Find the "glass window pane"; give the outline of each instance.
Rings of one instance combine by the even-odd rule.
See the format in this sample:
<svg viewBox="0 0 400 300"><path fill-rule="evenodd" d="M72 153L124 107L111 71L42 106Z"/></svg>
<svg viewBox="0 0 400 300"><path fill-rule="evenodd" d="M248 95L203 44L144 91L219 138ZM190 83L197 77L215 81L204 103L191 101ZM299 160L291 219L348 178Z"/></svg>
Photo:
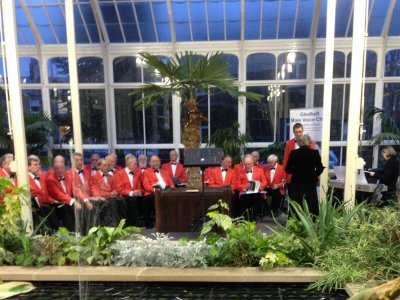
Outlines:
<svg viewBox="0 0 400 300"><path fill-rule="evenodd" d="M330 141L340 141L341 139L342 130L343 102L343 98L344 86L341 84L334 84L332 87L332 99L331 112L331 116ZM314 85L314 107L323 107L323 99L324 85Z"/></svg>
<svg viewBox="0 0 400 300"><path fill-rule="evenodd" d="M246 133L251 136L253 142L273 142L274 134L274 126L275 118L274 109L275 101L267 101L267 94L268 94L266 85L261 87L248 87L246 91L258 93L264 95L263 99L259 102L248 100L246 102Z"/></svg>
<svg viewBox="0 0 400 300"><path fill-rule="evenodd" d="M211 126L210 131L210 135L212 135L219 129L224 129L230 127L235 123L238 122L238 99L228 94L229 93L224 93L217 89L212 89L211 93L210 104L210 120Z"/></svg>
<svg viewBox="0 0 400 300"><path fill-rule="evenodd" d="M105 96L105 89L82 89L79 91L80 99L81 123L83 144L103 144L107 143L107 123L106 119Z"/></svg>
<svg viewBox="0 0 400 300"><path fill-rule="evenodd" d="M257 54L252 54L248 56L247 61L247 80L271 80L275 79L276 67L276 62L274 54L264 53L255 53Z"/></svg>
<svg viewBox="0 0 400 300"><path fill-rule="evenodd" d="M17 28L18 44L26 44L31 45L35 44L35 40L34 38L25 14L23 10L20 6L16 5L15 11L16 17Z"/></svg>
<svg viewBox="0 0 400 300"><path fill-rule="evenodd" d="M65 89L59 89L55 88L49 90L50 98L51 112L52 118L58 127L58 129L54 134L54 144L65 144L69 142L73 136L72 123L71 104L70 100L71 98L69 90Z"/></svg>
<svg viewBox="0 0 400 300"><path fill-rule="evenodd" d="M382 108L396 123L399 128L400 128L400 83L385 83L384 86L383 102L383 106Z"/></svg>
<svg viewBox="0 0 400 300"><path fill-rule="evenodd" d="M206 17L206 13L205 11L206 5L204 0L200 1L190 1L189 6L190 4L190 12L192 29L193 39L195 41L205 41L208 39L207 34Z"/></svg>
<svg viewBox="0 0 400 300"><path fill-rule="evenodd" d="M343 78L344 76L345 62L345 57L344 53L335 50L334 55L334 56L333 78ZM316 55L315 62L315 78L324 78L325 64L325 52L321 52Z"/></svg>
<svg viewBox="0 0 400 300"><path fill-rule="evenodd" d="M128 89L117 89L114 91L115 103L115 114L117 137L117 144L144 144L143 129L143 111L135 109L133 105L137 98L137 97L127 95L131 91Z"/></svg>
<svg viewBox="0 0 400 300"><path fill-rule="evenodd" d="M46 6L46 9L51 23L53 27L59 41L59 43L61 43L65 44L67 42L66 31L66 25L64 16L61 10L60 6ZM76 13L76 8L75 10L75 15Z"/></svg>
<svg viewBox="0 0 400 300"><path fill-rule="evenodd" d="M345 37L346 35L347 25L349 20L352 16L351 11L353 5L353 1L343 0L337 0L336 12L335 31L335 37Z"/></svg>
<svg viewBox="0 0 400 300"><path fill-rule="evenodd" d="M107 136L105 106L105 93L103 89L96 90L80 90L80 101L81 121L83 144L98 144L107 143ZM58 130L55 133L55 144L69 143L70 139L73 137L73 133L70 90L64 89L55 89L50 89L50 101L52 118L58 126Z"/></svg>
<svg viewBox="0 0 400 300"><path fill-rule="evenodd" d="M100 41L99 34L93 12L90 4L79 4L82 13L83 21L86 22L87 27L91 38L92 43L99 43Z"/></svg>
<svg viewBox="0 0 400 300"><path fill-rule="evenodd" d="M377 56L376 52L369 50L367 50L366 57L366 62L365 77L376 77L377 57ZM347 65L346 76L349 77L351 76L351 69L352 53L348 53Z"/></svg>
<svg viewBox="0 0 400 300"><path fill-rule="evenodd" d="M277 138L276 141L283 142L288 140L290 136L290 122L289 118L290 114L290 109L304 108L306 103L306 85L299 85L297 86L281 86L282 91L281 94L280 99L278 99L276 112L277 114L277 130L276 134Z"/></svg>
<svg viewBox="0 0 400 300"><path fill-rule="evenodd" d="M56 44L57 42L53 32L50 27L49 22L42 6L28 6L33 20L36 25L37 23L37 28L40 34L42 39L45 44Z"/></svg>
<svg viewBox="0 0 400 300"><path fill-rule="evenodd" d="M400 49L395 49L397 50L392 50L387 52L385 58L385 76L389 77L394 76L400 76Z"/></svg>
<svg viewBox="0 0 400 300"><path fill-rule="evenodd" d="M238 64L239 66L238 58L236 55L230 54L224 54L223 56L227 63L228 63L229 73L229 74L237 79L238 77Z"/></svg>
<svg viewBox="0 0 400 300"><path fill-rule="evenodd" d="M117 5L119 14L123 28L125 36L127 42L140 42L140 36L139 38L138 28L134 14L134 9L133 11L132 3L118 3Z"/></svg>
<svg viewBox="0 0 400 300"><path fill-rule="evenodd" d="M295 30L295 38L309 38L310 36L312 22L315 3L315 1L300 0L299 9L297 18L297 22Z"/></svg>
<svg viewBox="0 0 400 300"><path fill-rule="evenodd" d="M120 26L118 20L114 4L102 3L100 3L100 8L106 28L108 36L110 40L110 42L119 43L124 42Z"/></svg>
<svg viewBox="0 0 400 300"><path fill-rule="evenodd" d="M48 71L49 83L69 83L69 75L68 58L66 57L55 57L48 60Z"/></svg>
<svg viewBox="0 0 400 300"><path fill-rule="evenodd" d="M281 75L283 79L306 79L307 71L307 57L304 53L300 52L286 52L279 55L278 60L278 64L277 68ZM291 53L295 53L294 59L292 56L294 55Z"/></svg>
<svg viewBox="0 0 400 300"><path fill-rule="evenodd" d="M78 73L79 83L104 83L104 72L103 59L98 57L85 57L78 59Z"/></svg>
<svg viewBox="0 0 400 300"><path fill-rule="evenodd" d="M74 11L75 31L75 37L76 43L89 43L89 38L86 31L80 12L78 8L79 7L75 5L74 7Z"/></svg>
<svg viewBox="0 0 400 300"><path fill-rule="evenodd" d="M157 38L155 34L153 19L151 12L150 3L142 2L137 2L139 3L135 3L136 10L140 29L142 38L144 42L156 42Z"/></svg>
<svg viewBox="0 0 400 300"><path fill-rule="evenodd" d="M327 0L321 0L320 13L319 12L318 28L317 37L320 38L325 38L326 34L326 30L327 6Z"/></svg>
<svg viewBox="0 0 400 300"><path fill-rule="evenodd" d="M390 4L393 1L389 0L382 0L378 1L374 1L374 5L372 8L370 19L368 23L368 35L371 36L381 36L382 31L385 21L387 17L388 11Z"/></svg>
<svg viewBox="0 0 400 300"><path fill-rule="evenodd" d="M113 70L114 82L141 82L141 69L137 64L136 62L137 58L132 56L125 56L123 57L118 57L113 60Z"/></svg>
<svg viewBox="0 0 400 300"><path fill-rule="evenodd" d="M172 97L164 97L159 100L155 105L145 110L146 141L146 144L152 144L171 143L173 142L172 129Z"/></svg>
<svg viewBox="0 0 400 300"><path fill-rule="evenodd" d="M175 29L176 31L176 40L179 41L191 41L189 22L188 13L188 9L187 2L177 1L172 1L171 5L172 5L173 16Z"/></svg>
<svg viewBox="0 0 400 300"><path fill-rule="evenodd" d="M226 16L226 39L229 40L240 40L241 36L241 0L230 0L225 4Z"/></svg>
<svg viewBox="0 0 400 300"><path fill-rule="evenodd" d="M276 39L277 23L279 5L279 1L263 1L263 6L262 27L262 39Z"/></svg>
<svg viewBox="0 0 400 300"><path fill-rule="evenodd" d="M153 8L155 21L158 34L159 42L171 42L171 33L169 23L169 19L167 6L165 2L152 2L152 6Z"/></svg>
<svg viewBox="0 0 400 300"><path fill-rule="evenodd" d="M278 30L279 30L278 34L279 38L292 38L293 36L294 27L294 23L296 12L297 1L289 0L285 1L281 1L281 10L280 21Z"/></svg>
<svg viewBox="0 0 400 300"><path fill-rule="evenodd" d="M219 1L215 2L216 1L208 1L208 16L209 28L210 40L225 40L224 23L224 3Z"/></svg>
<svg viewBox="0 0 400 300"><path fill-rule="evenodd" d="M143 69L144 82L161 82L161 78L162 79L153 67L149 66L144 66ZM165 63L168 63L169 59L168 57L164 56L156 56L160 59Z"/></svg>
<svg viewBox="0 0 400 300"><path fill-rule="evenodd" d="M260 39L260 20L260 0L247 0L245 4L245 39L247 40L256 39Z"/></svg>
<svg viewBox="0 0 400 300"><path fill-rule="evenodd" d="M399 27L400 21L400 1L396 1L396 5L393 11L392 18L388 34L390 35L388 36L399 36L400 34L400 25Z"/></svg>
<svg viewBox="0 0 400 300"><path fill-rule="evenodd" d="M40 69L38 60L34 58L27 57L25 58L21 58L19 59L20 69L20 73L21 83L40 83Z"/></svg>
<svg viewBox="0 0 400 300"><path fill-rule="evenodd" d="M375 83L366 83L365 85L364 100L365 98L364 109L364 133L362 139L364 140L368 140L372 137L373 127L373 119L368 119L366 116L366 110L369 108L374 106L375 94Z"/></svg>
<svg viewBox="0 0 400 300"><path fill-rule="evenodd" d="M24 89L22 90L21 90L23 106L24 112L36 113L40 111L43 111L42 99L42 95L41 90L28 90Z"/></svg>

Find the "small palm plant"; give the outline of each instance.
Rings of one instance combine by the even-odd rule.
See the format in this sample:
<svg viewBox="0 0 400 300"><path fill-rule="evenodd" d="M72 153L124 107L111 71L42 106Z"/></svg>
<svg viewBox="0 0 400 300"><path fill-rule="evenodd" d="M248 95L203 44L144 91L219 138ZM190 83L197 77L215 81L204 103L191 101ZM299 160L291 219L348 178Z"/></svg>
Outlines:
<svg viewBox="0 0 400 300"><path fill-rule="evenodd" d="M200 94L207 94L217 90L223 93L228 93L234 97L246 97L247 99L261 101L262 95L250 92L240 92L235 84L235 78L229 74L228 64L224 57L223 53L219 52L204 55L200 55L192 52L186 51L187 52L177 54L169 59L168 62L164 62L162 58L146 53L140 54L145 64L154 69L164 81L159 84L155 84L149 83L134 89L129 95L139 95L140 99L135 102L135 106L140 109L155 105L159 99L167 95L176 94L180 97L183 107L186 112L183 128L183 142L185 149L192 148L199 148L201 143L200 123L206 119L200 114L198 108L198 102ZM192 177L191 173L198 174L198 170L189 170L188 175L189 181L199 181L199 178Z"/></svg>
<svg viewBox="0 0 400 300"><path fill-rule="evenodd" d="M396 144L400 144L400 129L396 121L392 116L382 109L375 107L371 107L373 108L368 109L366 113L367 113L367 117L371 118L376 115L378 120L382 121L382 128L381 133L376 134L370 139L370 143L374 146L379 146L385 141L392 141L396 143Z"/></svg>

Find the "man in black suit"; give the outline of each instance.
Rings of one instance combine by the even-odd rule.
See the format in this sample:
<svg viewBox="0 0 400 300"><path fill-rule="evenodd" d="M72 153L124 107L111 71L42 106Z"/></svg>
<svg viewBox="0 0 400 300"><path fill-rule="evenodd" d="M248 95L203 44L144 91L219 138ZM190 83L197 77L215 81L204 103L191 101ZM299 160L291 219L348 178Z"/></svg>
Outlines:
<svg viewBox="0 0 400 300"><path fill-rule="evenodd" d="M319 212L319 204L316 186L319 176L323 171L324 168L321 161L321 158L318 151L311 149L312 140L308 135L304 134L297 141L299 148L291 152L285 169L286 173L292 174L292 179L291 183L293 188L291 196L291 199L295 201L302 206L304 198L306 201L310 212L316 216Z"/></svg>

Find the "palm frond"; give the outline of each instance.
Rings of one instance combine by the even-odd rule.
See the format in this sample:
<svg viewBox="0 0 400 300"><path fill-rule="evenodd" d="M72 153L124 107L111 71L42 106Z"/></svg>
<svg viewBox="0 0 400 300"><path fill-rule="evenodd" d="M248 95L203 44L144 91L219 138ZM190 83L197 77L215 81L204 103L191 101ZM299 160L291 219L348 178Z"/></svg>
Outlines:
<svg viewBox="0 0 400 300"><path fill-rule="evenodd" d="M372 107L366 110L366 115L368 118L372 118L376 115L378 120L382 121L382 132L373 136L370 140L370 144L377 146L381 144L386 141L393 141L397 144L400 144L400 129L395 119L382 109L376 107Z"/></svg>

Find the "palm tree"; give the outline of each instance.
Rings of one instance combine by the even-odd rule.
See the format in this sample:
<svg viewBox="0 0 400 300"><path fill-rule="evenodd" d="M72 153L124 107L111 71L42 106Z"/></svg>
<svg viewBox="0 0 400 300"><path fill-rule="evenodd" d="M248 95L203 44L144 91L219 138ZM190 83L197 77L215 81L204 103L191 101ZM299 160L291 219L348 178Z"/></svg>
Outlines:
<svg viewBox="0 0 400 300"><path fill-rule="evenodd" d="M207 119L198 111L198 95L205 94L215 91L228 93L234 97L246 97L247 99L261 101L262 95L249 92L240 92L235 84L235 78L230 75L227 63L222 52L218 52L204 55L200 55L192 52L186 51L187 52L177 54L165 62L159 57L146 53L140 54L145 64L155 70L163 80L160 84L155 84L149 83L133 90L129 95L138 95L140 97L135 103L136 108L142 109L155 105L160 98L168 95L175 94L179 95L186 113L183 129L183 142L185 149L194 148L199 148L201 143L200 123ZM192 188L201 188L201 180L198 168L192 168L188 170L188 186Z"/></svg>
<svg viewBox="0 0 400 300"><path fill-rule="evenodd" d="M139 95L141 98L135 102L135 106L140 109L146 108L155 104L162 97L172 94L179 94L186 113L185 123L183 127L183 143L186 148L199 148L201 143L200 134L200 122L206 119L199 112L197 104L199 94L212 92L212 90L217 90L220 92L226 92L235 97L243 96L248 99L260 101L263 96L255 93L239 91L235 83L235 78L229 74L228 65L221 52L201 55L186 51L187 52L177 54L166 63L159 57L146 53L140 54L145 64L154 69L164 81L160 84L153 84L149 83L132 91L129 95Z"/></svg>
<svg viewBox="0 0 400 300"><path fill-rule="evenodd" d="M394 118L389 114L382 109L376 107L372 107L366 111L367 117L372 118L375 114L378 120L382 121L382 128L381 132L371 137L370 142L373 146L377 146L381 145L385 141L392 141L396 143L396 144L400 144L400 129Z"/></svg>

